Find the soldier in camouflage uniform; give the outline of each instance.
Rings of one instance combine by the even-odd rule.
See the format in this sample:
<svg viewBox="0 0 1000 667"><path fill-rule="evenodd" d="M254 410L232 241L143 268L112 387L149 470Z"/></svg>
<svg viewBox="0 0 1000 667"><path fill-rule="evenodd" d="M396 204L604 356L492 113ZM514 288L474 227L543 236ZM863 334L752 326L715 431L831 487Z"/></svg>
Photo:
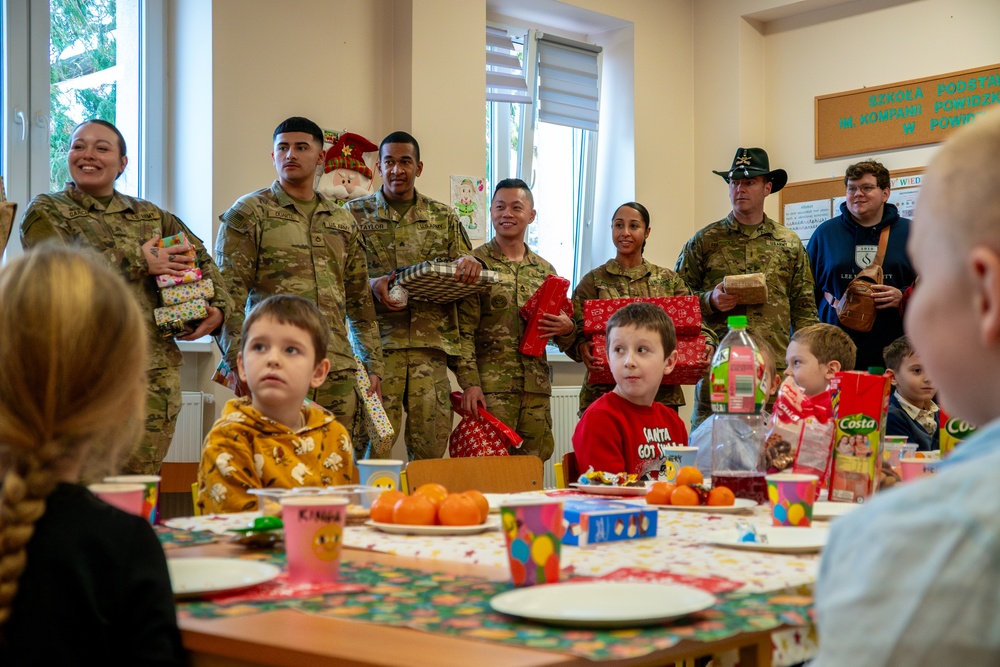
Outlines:
<svg viewBox="0 0 1000 667"><path fill-rule="evenodd" d="M233 307L218 269L200 241L178 218L147 201L123 195L114 189L114 183L127 164L125 140L114 126L103 121L87 121L76 128L71 139L68 163L71 180L62 192L39 195L32 200L23 217L20 230L22 244L27 250L50 238L91 247L102 255L113 268L121 273L146 316L149 342L148 400L144 439L124 467L127 472L139 474L157 474L170 445L181 404L180 371L182 356L174 340L162 337L155 325L153 312L160 304L155 275L166 274L179 275L193 264L201 270L203 277L212 279L216 292L209 302L208 315L189 334L176 337L180 340L193 340L209 334L220 326ZM184 232L190 243L165 249L155 246L159 239ZM182 255L194 249L195 260Z"/></svg>
<svg viewBox="0 0 1000 667"><path fill-rule="evenodd" d="M326 381L309 395L312 400L332 412L352 436L357 461L364 457L367 440L358 410L357 368L344 317L349 320L375 393L380 390L380 379L384 372L381 349L360 234L354 219L334 202L313 189L315 167L324 158L322 130L311 120L294 116L281 123L274 132L274 151L272 155L279 179L267 188L245 195L219 217L222 223L216 241L216 259L229 285L236 307L225 323L219 338L223 356L220 372L240 397L248 392L235 373L237 356L241 349L241 327L248 311L263 299L273 294L293 294L312 300L329 319L331 333L326 354L332 366Z"/></svg>
<svg viewBox="0 0 1000 667"><path fill-rule="evenodd" d="M780 190L788 180L783 169L770 170L766 152L760 148L739 148L730 171L713 171L728 182L733 209L727 217L700 230L686 244L677 260L676 271L701 301L703 318L721 339L728 330L727 320L730 315L747 315L748 329L770 343L781 375L790 332L818 322L812 274L807 253L797 234L766 216L763 211L765 197ZM722 281L726 276L763 272L767 284L768 303L752 305L737 305L737 296L723 292ZM702 380L696 389L697 400L692 417L692 428L696 427L710 412L707 381Z"/></svg>
<svg viewBox="0 0 1000 667"><path fill-rule="evenodd" d="M539 456L544 461L550 458L554 449L550 403L551 388L548 363L544 354L540 357L522 354L518 349L526 324L519 314L520 308L538 290L546 276L557 273L550 263L530 250L524 241L528 226L535 218L532 195L526 183L519 179L504 179L497 184L491 205L490 214L496 235L491 241L476 248L473 254L484 262L487 268L499 272L502 282L482 294L463 300L460 306L460 318L474 323L474 350L462 357L472 362L455 374L464 390L463 409L477 415L480 404L523 437L523 445L510 453ZM575 327L572 319L563 313L543 316L540 332L555 338L560 349L565 350L575 341Z"/></svg>
<svg viewBox="0 0 1000 667"><path fill-rule="evenodd" d="M591 403L614 388L615 384L595 384L588 381L592 362L592 345L584 335L584 301L595 299L689 296L691 291L684 282L673 270L651 264L641 256L650 232L649 212L639 202L628 202L618 207L613 216L611 228L617 256L585 275L573 292L574 318L576 325L576 342L567 353L570 357L585 364L589 370L580 393L579 412L581 416ZM674 409L685 404L683 391L679 385L662 385L654 400ZM706 337L705 365L707 369L717 343L715 333L703 322L701 331Z"/></svg>
<svg viewBox="0 0 1000 667"><path fill-rule="evenodd" d="M467 233L450 206L419 194L415 189L415 180L422 171L418 143L406 132L393 132L380 143L377 170L384 183L375 194L347 202L345 206L354 216L361 228L378 319L386 371L382 385L384 406L393 428L399 431L404 407L407 413L406 444L409 460L440 457L444 452L452 425L447 368L456 369L462 354L457 307L455 303L441 304L412 300L402 305L389 297L389 277L395 270L433 259L456 259L456 280L471 283L477 279L483 267L470 255L471 246Z"/></svg>

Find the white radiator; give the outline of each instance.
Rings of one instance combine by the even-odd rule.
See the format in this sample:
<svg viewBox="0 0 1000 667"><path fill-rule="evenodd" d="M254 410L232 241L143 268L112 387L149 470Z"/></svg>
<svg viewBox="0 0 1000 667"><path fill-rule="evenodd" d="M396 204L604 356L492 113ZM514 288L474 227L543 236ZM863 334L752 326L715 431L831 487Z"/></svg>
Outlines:
<svg viewBox="0 0 1000 667"><path fill-rule="evenodd" d="M176 425L172 442L163 462L172 463L185 463L200 462L203 440L205 435L203 421L205 404L214 402L214 396L200 392L192 392L184 391L182 395L182 405Z"/></svg>
<svg viewBox="0 0 1000 667"><path fill-rule="evenodd" d="M545 488L553 488L557 486L553 468L554 462L561 462L563 455L573 449L571 439L576 426L579 420L578 416L580 387L576 386L566 386L562 387L552 387L551 399L552 429L555 447L552 457L545 463L543 483Z"/></svg>

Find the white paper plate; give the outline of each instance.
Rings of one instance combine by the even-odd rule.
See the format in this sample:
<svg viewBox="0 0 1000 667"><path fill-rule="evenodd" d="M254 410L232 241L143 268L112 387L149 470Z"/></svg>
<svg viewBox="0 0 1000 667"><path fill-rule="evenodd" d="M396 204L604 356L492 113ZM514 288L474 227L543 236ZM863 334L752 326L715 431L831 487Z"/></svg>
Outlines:
<svg viewBox="0 0 1000 667"><path fill-rule="evenodd" d="M719 537L707 542L713 545L745 550L778 553L813 553L821 551L827 542L829 531L826 527L783 527L772 526L757 529L758 535L767 535L768 543L738 541L736 530L719 533Z"/></svg>
<svg viewBox="0 0 1000 667"><path fill-rule="evenodd" d="M830 520L847 514L862 506L859 503L818 501L813 504L813 520Z"/></svg>
<svg viewBox="0 0 1000 667"><path fill-rule="evenodd" d="M492 513L499 513L501 504L522 496L522 494L512 493L505 494L497 493L484 493L483 495L490 505L489 512Z"/></svg>
<svg viewBox="0 0 1000 667"><path fill-rule="evenodd" d="M718 514L725 514L742 513L747 512L758 506L757 502L751 499L741 498L736 498L733 506L709 506L705 505L691 506L657 505L650 505L665 511L683 511L707 513Z"/></svg>
<svg viewBox="0 0 1000 667"><path fill-rule="evenodd" d="M173 592L176 597L186 597L237 590L273 580L280 574L280 568L269 563L229 558L169 558L167 562Z"/></svg>
<svg viewBox="0 0 1000 667"><path fill-rule="evenodd" d="M493 597L490 602L492 608L498 612L551 624L579 627L633 627L656 624L709 608L715 604L714 596L699 589L682 585L624 582L585 582L533 586L512 590Z"/></svg>
<svg viewBox="0 0 1000 667"><path fill-rule="evenodd" d="M261 516L259 511L224 514L210 514L197 516L172 518L162 522L165 526L179 530L196 531L207 531L219 534L225 534L229 530L235 528L244 528L251 524L255 518Z"/></svg>
<svg viewBox="0 0 1000 667"><path fill-rule="evenodd" d="M626 487L610 485L597 485L574 483L569 484L576 490L585 493L596 495L624 497L622 496L644 496L648 490L645 486L637 487Z"/></svg>
<svg viewBox="0 0 1000 667"><path fill-rule="evenodd" d="M421 525L395 524L377 522L368 520L365 525L386 533L406 535L428 535L439 536L476 534L495 529L499 527L499 520L495 518L490 518L485 522L481 524L465 526Z"/></svg>

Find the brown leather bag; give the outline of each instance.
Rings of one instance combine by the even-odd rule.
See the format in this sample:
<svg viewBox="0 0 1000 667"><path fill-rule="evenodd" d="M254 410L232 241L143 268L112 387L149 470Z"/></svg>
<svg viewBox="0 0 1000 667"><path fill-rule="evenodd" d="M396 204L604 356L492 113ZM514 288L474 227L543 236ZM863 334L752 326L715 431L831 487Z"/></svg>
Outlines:
<svg viewBox="0 0 1000 667"><path fill-rule="evenodd" d="M872 329L876 316L876 308L872 285L883 284L883 273L882 264L886 250L889 233L889 226L881 230L876 256L870 264L862 269L849 284L844 294L835 304L840 323L845 327L858 332L867 332Z"/></svg>

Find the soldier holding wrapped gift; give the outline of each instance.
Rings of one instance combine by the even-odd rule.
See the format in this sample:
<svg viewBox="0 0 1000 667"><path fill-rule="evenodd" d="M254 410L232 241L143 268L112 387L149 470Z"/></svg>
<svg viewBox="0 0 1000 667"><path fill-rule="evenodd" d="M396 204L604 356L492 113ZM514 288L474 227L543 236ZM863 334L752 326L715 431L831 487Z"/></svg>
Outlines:
<svg viewBox="0 0 1000 667"><path fill-rule="evenodd" d="M417 193L414 180L422 173L419 146L415 138L399 130L388 135L380 144L377 171L384 182L373 195L349 201L345 206L354 216L361 228L368 265L368 274L374 297L386 369L382 387L385 408L394 429L399 432L404 407L407 413L406 448L410 459L438 458L443 454L452 426L452 415L449 400L451 388L446 368L456 368L462 354L457 306L454 302L444 304L413 300L401 302L389 296L390 276L398 269L434 259L456 260L455 281L475 283L483 269L479 261L470 256L471 246L467 233L451 207Z"/></svg>
<svg viewBox="0 0 1000 667"><path fill-rule="evenodd" d="M531 191L522 179L504 179L497 184L490 207L490 216L496 235L491 241L475 249L473 254L501 275L501 282L482 294L464 299L460 306L463 322L466 316L477 325L471 335L462 341L474 348L464 356L465 364L456 374L464 390L463 409L475 415L481 405L523 437L523 445L512 453L540 456L543 461L551 457L554 447L550 406L551 389L548 363L544 355L534 356L522 353L518 348L527 325L519 313L522 306L541 286L546 277L556 273L553 265L529 249L525 241L528 226L536 218ZM566 313L543 314L538 333L553 339L565 351L575 340L575 325Z"/></svg>
<svg viewBox="0 0 1000 667"><path fill-rule="evenodd" d="M72 181L60 192L39 195L29 204L21 223L21 244L28 249L50 238L89 246L101 253L111 266L123 275L146 316L150 347L147 412L144 440L124 467L129 473L156 474L171 442L181 402L180 377L181 354L173 338L163 338L154 323L153 311L161 304L155 276L182 276L195 267L214 284L214 296L209 298L204 319L193 323L187 334L176 336L180 340L193 340L212 333L232 311L233 305L216 266L200 241L177 217L147 201L127 196L115 190L114 184L127 165L125 140L115 126L103 120L89 120L76 127L71 138L67 164ZM169 248L159 247L160 239L184 233L187 243Z"/></svg>
<svg viewBox="0 0 1000 667"><path fill-rule="evenodd" d="M319 388L311 392L309 398L331 411L352 435L356 458L362 458L366 450L361 419L357 418L359 400L355 360L344 319L349 319L371 382L369 393L378 396L383 373L382 352L371 294L368 287L364 251L358 227L353 218L313 186L316 169L324 160L322 129L310 119L292 116L278 125L274 132L272 157L278 178L271 186L243 196L222 216L215 249L217 260L237 306L224 325L219 340L224 355L217 377L241 396L249 394L246 386L235 374L242 326L247 312L266 297L276 294L293 294L312 300L328 318L331 333L325 355L330 361L330 373Z"/></svg>
<svg viewBox="0 0 1000 667"><path fill-rule="evenodd" d="M764 200L770 194L778 192L787 183L787 173L782 169L770 170L767 153L761 148L738 148L730 171L713 171L728 183L732 210L727 217L700 230L687 242L677 260L676 271L700 299L703 319L721 339L727 331L727 320L730 315L746 314L749 330L758 334L769 343L778 361L779 374L784 371L784 358L791 331L818 322L812 274L807 253L797 234L764 215ZM758 274L766 289L767 299L745 297L726 291L724 284L726 277ZM703 380L695 387L696 401L692 415L692 429L710 413L708 383ZM764 289L747 291L763 293Z"/></svg>

